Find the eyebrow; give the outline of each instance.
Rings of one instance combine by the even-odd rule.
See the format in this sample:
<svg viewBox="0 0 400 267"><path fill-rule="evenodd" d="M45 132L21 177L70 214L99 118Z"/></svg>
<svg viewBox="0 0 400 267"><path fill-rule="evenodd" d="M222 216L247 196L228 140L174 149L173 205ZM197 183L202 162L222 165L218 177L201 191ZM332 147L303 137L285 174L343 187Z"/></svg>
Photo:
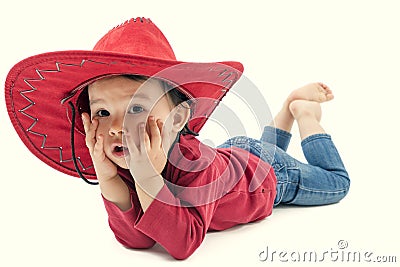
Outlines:
<svg viewBox="0 0 400 267"><path fill-rule="evenodd" d="M131 95L131 98L135 97L136 98L142 98L146 100L151 100L151 98L147 95L142 93L139 93Z"/></svg>
<svg viewBox="0 0 400 267"><path fill-rule="evenodd" d="M89 100L89 104L90 106L99 102L104 102L104 100L102 99L96 99L92 100Z"/></svg>
<svg viewBox="0 0 400 267"><path fill-rule="evenodd" d="M151 98L147 95L142 93L139 93L131 95L131 98L135 97L136 98L141 98L147 100L151 100ZM105 100L101 98L98 99L90 100L89 103L90 106L97 103L101 102L105 102Z"/></svg>

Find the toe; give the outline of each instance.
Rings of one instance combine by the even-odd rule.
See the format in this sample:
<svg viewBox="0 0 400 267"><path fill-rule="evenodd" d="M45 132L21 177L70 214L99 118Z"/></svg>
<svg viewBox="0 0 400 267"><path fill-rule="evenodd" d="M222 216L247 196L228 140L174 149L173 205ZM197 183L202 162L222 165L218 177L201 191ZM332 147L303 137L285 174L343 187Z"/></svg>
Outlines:
<svg viewBox="0 0 400 267"><path fill-rule="evenodd" d="M334 97L335 96L331 93L328 93L326 96L327 101L332 100Z"/></svg>
<svg viewBox="0 0 400 267"><path fill-rule="evenodd" d="M325 89L326 89L330 88L325 84L321 82L318 83Z"/></svg>

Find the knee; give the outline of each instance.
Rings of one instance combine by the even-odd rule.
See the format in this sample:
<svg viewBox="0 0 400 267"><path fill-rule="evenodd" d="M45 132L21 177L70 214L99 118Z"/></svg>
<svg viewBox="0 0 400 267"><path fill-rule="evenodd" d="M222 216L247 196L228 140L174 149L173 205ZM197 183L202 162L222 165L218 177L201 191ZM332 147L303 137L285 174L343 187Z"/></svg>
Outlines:
<svg viewBox="0 0 400 267"><path fill-rule="evenodd" d="M341 190L339 191L335 200L333 203L336 203L342 200L348 194L350 187L350 180L348 175L346 172L346 175L339 175L338 179L340 179L340 186Z"/></svg>
<svg viewBox="0 0 400 267"><path fill-rule="evenodd" d="M350 188L350 179L348 174L347 172L344 174L340 175L342 180L343 180L343 185L345 193L346 196Z"/></svg>
<svg viewBox="0 0 400 267"><path fill-rule="evenodd" d="M337 175L336 179L336 189L325 196L326 197L324 201L322 201L326 203L321 203L322 205L325 204L334 204L339 202L346 197L349 191L350 187L350 180L347 174L347 173L344 175Z"/></svg>

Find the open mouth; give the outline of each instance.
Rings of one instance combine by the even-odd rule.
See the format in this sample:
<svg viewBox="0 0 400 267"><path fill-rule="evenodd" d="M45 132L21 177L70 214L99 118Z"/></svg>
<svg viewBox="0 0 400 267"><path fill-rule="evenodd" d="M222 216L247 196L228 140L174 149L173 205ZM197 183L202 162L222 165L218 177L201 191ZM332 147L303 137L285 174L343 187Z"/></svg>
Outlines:
<svg viewBox="0 0 400 267"><path fill-rule="evenodd" d="M129 155L129 151L127 147L125 147L121 144L113 144L112 147L112 154L117 157L123 157Z"/></svg>

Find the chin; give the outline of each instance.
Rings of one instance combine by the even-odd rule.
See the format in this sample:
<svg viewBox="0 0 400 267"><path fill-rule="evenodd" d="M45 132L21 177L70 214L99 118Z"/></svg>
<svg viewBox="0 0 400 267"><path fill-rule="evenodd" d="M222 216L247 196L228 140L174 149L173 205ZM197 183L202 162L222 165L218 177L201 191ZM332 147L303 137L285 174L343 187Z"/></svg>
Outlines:
<svg viewBox="0 0 400 267"><path fill-rule="evenodd" d="M124 158L120 159L122 158L116 159L112 159L109 157L113 163L119 167L120 168L125 169L129 169L129 168Z"/></svg>
<svg viewBox="0 0 400 267"><path fill-rule="evenodd" d="M125 169L129 169L128 164L127 166L126 162L122 162L124 163L116 163L116 166L117 164L120 168Z"/></svg>

